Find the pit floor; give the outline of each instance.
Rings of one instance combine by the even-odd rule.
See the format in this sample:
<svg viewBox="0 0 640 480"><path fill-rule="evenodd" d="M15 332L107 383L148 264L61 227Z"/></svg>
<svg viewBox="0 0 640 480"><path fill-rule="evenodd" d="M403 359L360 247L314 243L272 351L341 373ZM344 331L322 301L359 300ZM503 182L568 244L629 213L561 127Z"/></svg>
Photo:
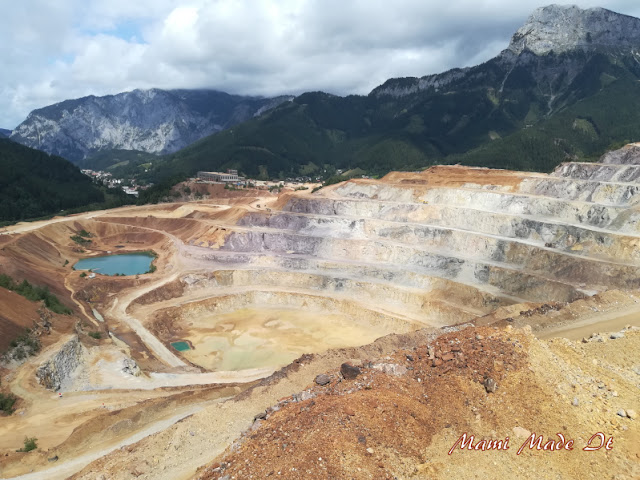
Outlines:
<svg viewBox="0 0 640 480"><path fill-rule="evenodd" d="M380 327L364 326L353 321L351 317L345 315L303 311L297 309L254 308L238 310L232 313L208 315L188 319L187 334L182 337L190 341L194 349L181 352L182 356L191 362L212 371L230 371L264 367L279 367L284 366L305 353L324 351L328 349L363 345L392 332Z"/></svg>

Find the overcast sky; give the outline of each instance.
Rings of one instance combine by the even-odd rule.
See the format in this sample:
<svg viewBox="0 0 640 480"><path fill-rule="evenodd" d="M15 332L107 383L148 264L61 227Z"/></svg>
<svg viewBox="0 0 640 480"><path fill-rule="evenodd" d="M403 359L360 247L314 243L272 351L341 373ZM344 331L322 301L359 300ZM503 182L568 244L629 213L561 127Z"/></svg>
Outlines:
<svg viewBox="0 0 640 480"><path fill-rule="evenodd" d="M92 94L103 95L141 88L212 88L237 94L272 95L317 90L338 94L365 94L388 78L423 75L442 72L450 68L474 65L493 57L506 47L511 36L534 9L551 2L532 0L227 0L22 0L2 2L0 19L0 127L13 128L23 120L31 110L63 100ZM574 2L581 7L600 6L640 18L640 2L636 0L581 1Z"/></svg>

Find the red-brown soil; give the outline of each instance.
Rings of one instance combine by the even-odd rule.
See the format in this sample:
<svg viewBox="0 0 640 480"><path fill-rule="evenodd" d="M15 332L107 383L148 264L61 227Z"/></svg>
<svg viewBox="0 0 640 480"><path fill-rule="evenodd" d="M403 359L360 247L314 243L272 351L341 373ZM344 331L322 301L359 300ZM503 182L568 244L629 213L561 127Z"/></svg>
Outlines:
<svg viewBox="0 0 640 480"><path fill-rule="evenodd" d="M26 328L31 328L34 322L39 320L40 318L37 312L38 308L38 304L25 299L16 293L0 288L0 352L4 352L8 347L11 340L24 332Z"/></svg>
<svg viewBox="0 0 640 480"><path fill-rule="evenodd" d="M615 396L590 383L581 368L592 363L586 351L594 352L600 345L572 346L561 340L548 346L521 331L474 327L440 337L429 349L425 347L402 351L378 361L392 366L398 374L384 373L366 362L355 380L343 379L338 371L328 372L332 382L326 386L312 385L300 395L283 399L249 430L213 464L202 470L197 479L327 478L382 479L407 478L612 478L636 478L640 471L640 430L634 420L620 418L608 404L617 403L638 407L638 397L629 383L620 382L620 372L605 374L607 385L615 385ZM575 441L574 450L553 452L526 449L519 457L516 452L532 432L544 435L544 442L559 439L558 432ZM505 440L509 436L509 450L469 451L458 448L447 454L463 433L476 436L473 445L483 439ZM612 451L582 452L591 435L599 431L616 440ZM632 348L640 343L640 332L635 331L631 338L608 348ZM575 365L563 378L552 376L566 362ZM497 382L497 390L489 394L483 383L488 377ZM573 382L566 386L579 404L574 407L564 393L564 382ZM620 365L622 358L607 358L606 362Z"/></svg>
<svg viewBox="0 0 640 480"><path fill-rule="evenodd" d="M524 178L532 176L538 176L541 174L502 170L490 169L477 167L477 168L454 165L441 165L431 167L419 173L409 172L391 172L383 177L382 181L390 183L405 184L409 186L426 185L432 187L436 186L459 187L467 183L479 185L498 185L502 187L510 187L512 190L519 185Z"/></svg>

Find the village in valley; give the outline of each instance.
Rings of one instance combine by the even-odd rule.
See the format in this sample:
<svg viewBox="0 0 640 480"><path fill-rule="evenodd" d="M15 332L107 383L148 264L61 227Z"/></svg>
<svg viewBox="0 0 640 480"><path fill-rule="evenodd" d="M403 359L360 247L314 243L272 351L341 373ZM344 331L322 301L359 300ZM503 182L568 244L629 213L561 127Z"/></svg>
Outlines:
<svg viewBox="0 0 640 480"><path fill-rule="evenodd" d="M89 169L82 169L81 172L94 180L94 182L102 185L108 188L114 188L116 189L121 188L126 194L138 197L140 190L144 190L152 186L151 184L147 185L138 185L134 179L130 180L119 178L114 178L112 173L103 171L96 171Z"/></svg>
<svg viewBox="0 0 640 480"><path fill-rule="evenodd" d="M243 188L273 191L290 190L304 190L316 188L322 185L323 181L322 177L299 176L295 177L289 177L284 180L259 180L247 178L238 174L237 170L227 168L226 172L199 171L196 176L188 179L186 184L224 184L226 189L243 189ZM109 188L122 189L126 194L138 197L140 191L150 188L154 184L139 185L135 178L115 178L112 173L103 171L96 171L89 169L81 169L82 173L90 177L97 183ZM343 173L339 169L338 174Z"/></svg>

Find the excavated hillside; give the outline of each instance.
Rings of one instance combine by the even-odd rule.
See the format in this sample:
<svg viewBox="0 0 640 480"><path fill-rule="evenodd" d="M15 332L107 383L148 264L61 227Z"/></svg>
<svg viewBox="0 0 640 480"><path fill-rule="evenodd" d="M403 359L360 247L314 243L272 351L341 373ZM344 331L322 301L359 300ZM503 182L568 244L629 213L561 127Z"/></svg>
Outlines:
<svg viewBox="0 0 640 480"><path fill-rule="evenodd" d="M637 354L640 275L639 145L630 145L591 164L568 162L549 175L442 165L419 173L394 172L379 180L357 179L315 191L288 191L277 196L256 191L234 192L212 187L206 200L117 209L8 228L0 238L0 265L15 278L46 285L74 310L73 321L53 325L54 334L39 356L5 369L1 385L21 398L18 413L0 422L0 474L7 478L168 478L191 478L199 467L203 478L263 478L269 474L291 478L458 478L470 475L468 456L476 457L478 479L499 475L584 477L612 471L624 478L636 476L636 424L640 363ZM615 450L594 452L586 463L582 452L554 452L551 463L541 452L512 456L518 437L529 431L552 437L559 432L575 436L576 445L599 430L615 439ZM152 273L125 276L81 275L71 268L79 258L151 250L157 255ZM466 431L488 438L513 437L510 452L456 452L448 457L449 444ZM15 452L38 425L40 444L37 452ZM343 363L360 366L356 378L339 371ZM78 245L71 237L89 231L91 242ZM312 384L318 374L328 374L329 383ZM572 340L536 340L540 338L566 337Z"/></svg>
<svg viewBox="0 0 640 480"><path fill-rule="evenodd" d="M0 312L0 351L4 351L9 347L11 340L24 332L26 328L32 328L34 321L39 320L38 309L38 305L25 299L16 293L0 288L0 304L7 307Z"/></svg>
<svg viewBox="0 0 640 480"><path fill-rule="evenodd" d="M640 345L640 330L624 330L624 336L604 344L597 342L581 343L560 339L548 342L537 341L528 330L471 327L441 336L427 345L399 350L384 358L361 361L356 368L349 363L320 377L299 394L285 398L258 415L252 426L214 463L203 469L196 479L329 478L372 479L427 478L637 478L640 473L640 428L638 424L638 358L631 360ZM560 450L538 449L536 441L542 435L542 445L563 440ZM600 447L599 432L612 443L613 448ZM501 442L502 448L490 447L489 442ZM567 442L573 441L572 450L564 449ZM595 451L582 450L591 444Z"/></svg>

